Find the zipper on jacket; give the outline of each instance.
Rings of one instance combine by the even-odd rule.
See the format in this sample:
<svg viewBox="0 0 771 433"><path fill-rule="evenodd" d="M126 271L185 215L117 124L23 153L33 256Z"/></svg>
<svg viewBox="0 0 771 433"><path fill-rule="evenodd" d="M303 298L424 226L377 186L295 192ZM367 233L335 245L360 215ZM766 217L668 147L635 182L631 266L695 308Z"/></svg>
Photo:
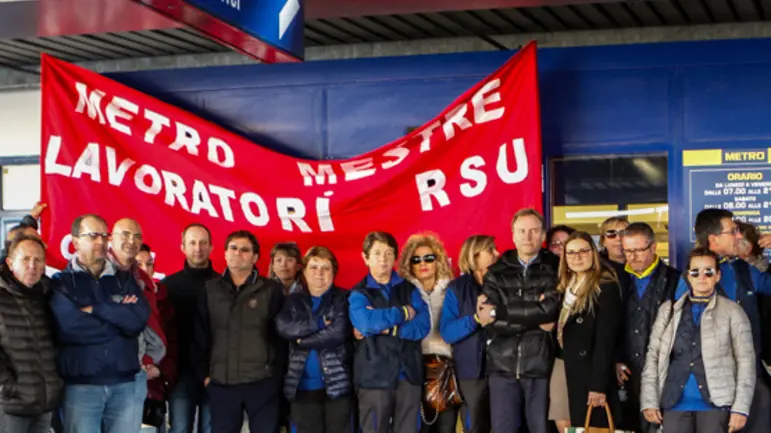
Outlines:
<svg viewBox="0 0 771 433"><path fill-rule="evenodd" d="M520 370L521 364L521 341L519 341L517 347L517 356L516 373L516 377L518 381L520 379L520 375L521 369Z"/></svg>

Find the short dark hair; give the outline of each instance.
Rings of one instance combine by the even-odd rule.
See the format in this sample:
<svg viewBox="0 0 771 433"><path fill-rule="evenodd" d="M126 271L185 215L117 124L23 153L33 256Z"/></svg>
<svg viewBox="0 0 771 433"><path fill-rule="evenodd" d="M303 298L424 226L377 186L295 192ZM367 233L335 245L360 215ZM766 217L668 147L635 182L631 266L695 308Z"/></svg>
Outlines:
<svg viewBox="0 0 771 433"><path fill-rule="evenodd" d="M762 255L764 250L759 244L760 235L755 225L741 221L737 221L736 223L742 236L752 247L751 255L758 256Z"/></svg>
<svg viewBox="0 0 771 433"><path fill-rule="evenodd" d="M547 244L551 243L551 240L554 235L560 232L565 232L568 236L572 234L577 230L569 226L565 225L555 225L547 231L546 240Z"/></svg>
<svg viewBox="0 0 771 433"><path fill-rule="evenodd" d="M139 252L144 252L151 253L151 247L148 245L144 243L140 246Z"/></svg>
<svg viewBox="0 0 771 433"><path fill-rule="evenodd" d="M622 237L631 236L642 236L646 238L650 242L655 242L655 233L652 227L648 224L644 222L634 222L627 227L622 233Z"/></svg>
<svg viewBox="0 0 771 433"><path fill-rule="evenodd" d="M231 233L227 236L226 241L224 245L225 250L227 251L229 245L232 240L237 239L247 239L251 243L252 247L252 252L258 255L260 254L260 246L258 241L255 235L250 232L246 230L239 230Z"/></svg>
<svg viewBox="0 0 771 433"><path fill-rule="evenodd" d="M306 268L311 259L316 258L329 260L332 266L333 276L337 275L339 267L338 262L335 256L332 251L328 248L323 246L313 246L307 251L302 259L302 264Z"/></svg>
<svg viewBox="0 0 771 433"><path fill-rule="evenodd" d="M384 243L393 249L395 257L398 255L398 244L394 236L389 233L381 231L374 231L367 234L363 243L363 252L367 258L368 257L371 249L376 242L380 242Z"/></svg>
<svg viewBox="0 0 771 433"><path fill-rule="evenodd" d="M22 235L14 239L10 244L7 250L7 257L12 257L14 253L20 244L26 241L31 241L39 245L43 250L45 254L47 249L47 248L44 242L40 239L36 237L27 235Z"/></svg>
<svg viewBox="0 0 771 433"><path fill-rule="evenodd" d="M99 215L91 213L87 213L79 216L75 218L72 224L71 229L71 234L73 238L77 238L80 236L81 232L80 232L83 221L89 218L95 219L101 222L106 226L108 225L105 219Z"/></svg>
<svg viewBox="0 0 771 433"><path fill-rule="evenodd" d="M189 229L197 227L203 229L207 234L209 238L209 242L211 245L212 240L212 236L210 230L204 225L200 223L192 223L188 225L183 229L181 239L182 237L182 243L184 244L185 235Z"/></svg>
<svg viewBox="0 0 771 433"><path fill-rule="evenodd" d="M275 257L278 253L282 253L300 262L302 259L300 250L297 244L293 242L284 242L275 244L271 250L270 257L271 263Z"/></svg>
<svg viewBox="0 0 771 433"><path fill-rule="evenodd" d="M9 230L6 235L5 239L4 248L6 252L10 250L9 249L16 236L17 233L22 231L26 229L32 229L37 231L33 226L25 224L18 224Z"/></svg>
<svg viewBox="0 0 771 433"><path fill-rule="evenodd" d="M719 272L720 257L708 248L699 246L693 249L689 254L686 268L686 273L690 268L692 259L700 257L710 257L714 259L716 268Z"/></svg>
<svg viewBox="0 0 771 433"><path fill-rule="evenodd" d="M709 235L719 235L723 230L721 221L726 218L733 219L733 213L727 210L718 208L713 208L711 209L705 209L699 212L695 220L694 229L696 237L697 245L705 248L709 248Z"/></svg>
<svg viewBox="0 0 771 433"><path fill-rule="evenodd" d="M516 212L512 218L511 223L511 227L512 229L517 220L523 217L530 216L534 216L541 222L542 230L546 230L546 223L545 219L542 214L533 208L524 208Z"/></svg>

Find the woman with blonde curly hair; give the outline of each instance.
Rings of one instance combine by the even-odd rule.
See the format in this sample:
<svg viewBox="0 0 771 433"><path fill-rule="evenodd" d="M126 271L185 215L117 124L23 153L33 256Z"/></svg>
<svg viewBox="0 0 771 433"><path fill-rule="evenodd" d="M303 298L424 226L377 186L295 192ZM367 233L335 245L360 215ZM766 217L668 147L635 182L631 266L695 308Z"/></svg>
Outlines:
<svg viewBox="0 0 771 433"><path fill-rule="evenodd" d="M418 288L422 298L429 307L431 327L429 333L421 342L421 349L423 354L427 380L432 379L432 370L437 371L449 368L454 377L454 368L451 362L452 356L452 348L441 336L439 330L439 321L448 284L454 278L445 248L436 235L432 233L420 233L409 237L402 251L399 267L399 274ZM423 422L421 432L429 433L455 433L457 414L457 407L451 406L439 413L424 399L421 413Z"/></svg>

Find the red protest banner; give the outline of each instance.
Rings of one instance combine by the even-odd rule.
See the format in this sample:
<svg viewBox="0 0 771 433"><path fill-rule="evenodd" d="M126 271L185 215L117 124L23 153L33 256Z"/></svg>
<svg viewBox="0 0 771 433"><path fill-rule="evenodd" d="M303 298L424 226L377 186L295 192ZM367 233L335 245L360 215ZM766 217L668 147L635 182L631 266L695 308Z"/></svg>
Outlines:
<svg viewBox="0 0 771 433"><path fill-rule="evenodd" d="M187 112L80 67L44 55L42 70L42 199L49 203L50 215L42 221L43 234L50 247L49 266L63 267L72 253L69 224L82 213L98 213L111 224L121 217L132 217L141 223L146 241L156 252L158 272L168 274L181 268L184 259L180 250L180 233L191 222L201 222L212 230L214 247L212 258L216 269L224 269L224 240L229 232L243 228L254 232L262 246L261 271L267 270L267 253L275 242L296 241L303 251L314 244L332 248L341 264L336 283L348 288L367 273L361 257L362 240L372 230L390 231L401 243L414 232L430 230L439 234L452 257L456 255L464 239L473 234L494 234L502 245L510 245L510 220L515 211L526 206L542 208L541 144L535 44L530 44L490 76L471 88L433 120L399 140L353 159L333 161L304 161L266 149Z"/></svg>

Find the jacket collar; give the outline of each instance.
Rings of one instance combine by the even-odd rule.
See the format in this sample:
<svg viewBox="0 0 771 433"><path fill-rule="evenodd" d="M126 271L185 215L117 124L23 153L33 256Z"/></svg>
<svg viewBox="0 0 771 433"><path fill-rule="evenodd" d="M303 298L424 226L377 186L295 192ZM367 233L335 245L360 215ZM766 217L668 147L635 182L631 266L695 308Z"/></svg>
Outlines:
<svg viewBox="0 0 771 433"><path fill-rule="evenodd" d="M13 295L23 297L28 297L31 295L43 295L48 291L43 279L32 287L27 287L15 278L10 270L4 267L0 273L0 288L5 290Z"/></svg>
<svg viewBox="0 0 771 433"><path fill-rule="evenodd" d="M236 286L231 276L229 269L227 269L222 273L222 277L226 284L232 288L237 290L248 285L253 284L258 280L259 274L256 268L253 268L251 274L247 278L244 283L240 286Z"/></svg>
<svg viewBox="0 0 771 433"><path fill-rule="evenodd" d="M659 265L660 263L660 259L657 255L654 262L646 269L641 273L637 273L632 269L628 263L625 266L625 271L629 274L633 276L638 279L643 279L648 277L652 275Z"/></svg>
<svg viewBox="0 0 771 433"><path fill-rule="evenodd" d="M69 270L73 273L85 273L91 276L91 273L83 266L80 263L77 259L77 255L74 255L65 270ZM102 272L98 277L99 278L106 276L113 276L116 274L117 270L113 263L108 259L106 259L104 268Z"/></svg>
<svg viewBox="0 0 771 433"><path fill-rule="evenodd" d="M214 273L211 260L209 260L207 266L200 268L195 268L190 265L186 259L184 263L183 271L193 277L209 275Z"/></svg>

